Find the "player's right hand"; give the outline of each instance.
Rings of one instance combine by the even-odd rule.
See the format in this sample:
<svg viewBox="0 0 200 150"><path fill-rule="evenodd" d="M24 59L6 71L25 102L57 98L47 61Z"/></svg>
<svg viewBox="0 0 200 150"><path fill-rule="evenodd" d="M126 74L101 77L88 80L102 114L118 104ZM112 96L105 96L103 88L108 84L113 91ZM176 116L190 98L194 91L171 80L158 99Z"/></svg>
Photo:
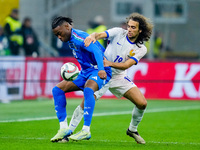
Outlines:
<svg viewBox="0 0 200 150"><path fill-rule="evenodd" d="M96 42L95 35L92 34L87 37L86 38L84 41L86 47L88 47L91 43L91 42L95 43Z"/></svg>
<svg viewBox="0 0 200 150"><path fill-rule="evenodd" d="M107 77L107 75L105 71L104 70L100 70L98 73L98 76L102 79L106 79Z"/></svg>

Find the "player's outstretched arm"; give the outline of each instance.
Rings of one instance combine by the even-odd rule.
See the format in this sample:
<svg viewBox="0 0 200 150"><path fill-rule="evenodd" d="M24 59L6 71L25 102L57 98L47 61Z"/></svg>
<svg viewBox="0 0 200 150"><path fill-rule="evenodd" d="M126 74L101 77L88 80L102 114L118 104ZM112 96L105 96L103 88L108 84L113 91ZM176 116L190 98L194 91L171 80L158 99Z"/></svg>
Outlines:
<svg viewBox="0 0 200 150"><path fill-rule="evenodd" d="M94 36L98 33L93 33L91 34L87 37L86 38L84 41L86 47L88 47L91 43L91 42L95 43L96 42L96 38L95 37L97 36Z"/></svg>
<svg viewBox="0 0 200 150"><path fill-rule="evenodd" d="M107 37L107 36L106 32L97 33L95 32L91 34L87 37L86 38L84 41L86 47L88 47L91 43L91 42L95 43L96 41L97 40L102 39Z"/></svg>

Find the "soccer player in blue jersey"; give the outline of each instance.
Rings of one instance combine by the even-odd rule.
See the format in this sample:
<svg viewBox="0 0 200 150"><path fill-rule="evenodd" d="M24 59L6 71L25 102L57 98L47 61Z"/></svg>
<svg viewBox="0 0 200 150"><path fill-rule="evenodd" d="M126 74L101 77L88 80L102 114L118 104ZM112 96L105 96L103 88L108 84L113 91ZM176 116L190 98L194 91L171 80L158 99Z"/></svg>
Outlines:
<svg viewBox="0 0 200 150"><path fill-rule="evenodd" d="M102 86L110 80L112 72L110 67L104 67L103 62L104 53L105 49L97 42L93 44L92 43L89 47L85 47L84 42L85 38L89 35L87 33L73 28L72 25L72 19L70 18L60 16L54 19L52 23L52 29L54 34L63 42L67 42L72 50L74 56L78 61L81 66L81 70L79 75L76 80L72 81L67 81L63 80L54 87L52 91L53 95L56 114L60 124L60 128L55 136L50 140L53 142L57 142L61 140L65 137L72 135L72 130L69 129L67 121L66 104L66 100L65 93L71 92L73 91L82 90L84 94L85 103L84 104L84 124L82 130L73 136L75 137L74 140L87 140L91 138L90 127L94 108L95 104L94 92L102 88Z"/></svg>

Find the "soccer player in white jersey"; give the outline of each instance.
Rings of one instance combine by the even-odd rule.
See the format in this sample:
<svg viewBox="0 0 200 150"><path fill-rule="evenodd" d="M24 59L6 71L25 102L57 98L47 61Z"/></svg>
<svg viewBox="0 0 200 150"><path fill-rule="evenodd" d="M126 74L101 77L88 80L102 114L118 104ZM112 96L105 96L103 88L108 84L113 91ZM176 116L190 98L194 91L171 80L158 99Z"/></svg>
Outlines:
<svg viewBox="0 0 200 150"><path fill-rule="evenodd" d="M148 19L142 15L137 13L132 13L127 19L127 30L120 28L113 28L101 33L94 33L85 39L85 45L88 46L91 42L95 43L99 39L108 38L109 43L104 53L108 60L104 59L104 66L112 66L112 77L108 84L101 89L94 93L97 101L106 91L108 89L118 98L124 97L131 101L135 106L132 112L132 116L130 124L126 132L130 137L134 138L136 142L141 144L145 144L145 140L140 136L137 130L138 125L141 121L143 117L147 104L147 102L145 98L138 88L129 78L126 74L126 70L133 65L137 65L140 59L147 53L147 49L142 42L148 41L151 35L153 26L149 19ZM69 127L73 132L81 120L83 115L83 108L84 100L81 105L76 108L73 115ZM79 137L75 135L71 135L69 138L73 140L78 140Z"/></svg>

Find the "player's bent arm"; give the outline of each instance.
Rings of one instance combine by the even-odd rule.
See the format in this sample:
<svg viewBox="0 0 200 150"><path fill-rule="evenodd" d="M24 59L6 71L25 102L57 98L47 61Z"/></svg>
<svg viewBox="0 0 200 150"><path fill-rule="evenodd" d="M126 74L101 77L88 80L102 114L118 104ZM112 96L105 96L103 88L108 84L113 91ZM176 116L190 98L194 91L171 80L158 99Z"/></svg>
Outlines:
<svg viewBox="0 0 200 150"><path fill-rule="evenodd" d="M101 32L99 33L94 33L96 41L97 40L107 38L107 36L106 32Z"/></svg>
<svg viewBox="0 0 200 150"><path fill-rule="evenodd" d="M129 59L123 63L119 63L111 62L107 60L104 60L104 66L110 66L117 69L125 70L129 68L133 65L137 64L137 62L136 61L132 59Z"/></svg>
<svg viewBox="0 0 200 150"><path fill-rule="evenodd" d="M86 47L88 47L91 43L91 42L95 43L96 41L97 40L102 39L107 37L107 36L106 32L97 33L95 32L91 34L87 37L86 38L84 41Z"/></svg>
<svg viewBox="0 0 200 150"><path fill-rule="evenodd" d="M99 70L98 74L101 79L106 79L107 77L107 75L104 69L103 56L102 52L99 48L99 47L94 44L91 44L87 47L83 46L86 50L94 54L95 59L97 63L98 69Z"/></svg>

